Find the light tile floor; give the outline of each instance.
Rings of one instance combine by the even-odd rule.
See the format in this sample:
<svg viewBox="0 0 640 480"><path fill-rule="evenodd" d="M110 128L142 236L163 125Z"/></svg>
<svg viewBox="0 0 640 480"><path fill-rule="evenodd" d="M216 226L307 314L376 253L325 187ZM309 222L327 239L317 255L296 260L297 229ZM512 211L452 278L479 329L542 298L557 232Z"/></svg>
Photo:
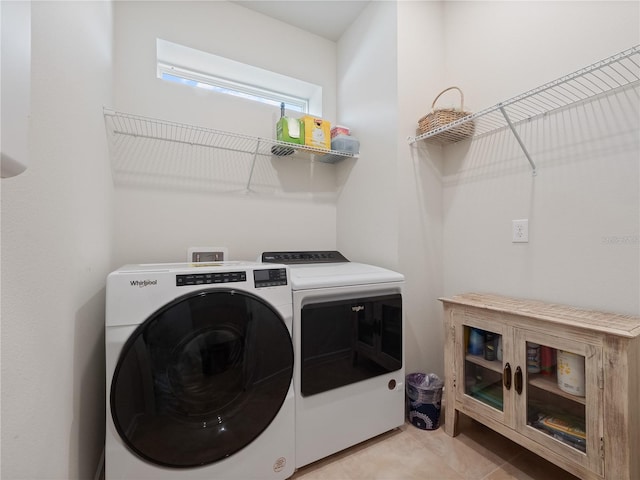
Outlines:
<svg viewBox="0 0 640 480"><path fill-rule="evenodd" d="M470 418L460 414L459 425L459 435L454 438L448 436L441 427L430 431L421 430L408 423L399 428L381 435L300 469L294 475L291 480L486 480L577 480L575 477Z"/></svg>

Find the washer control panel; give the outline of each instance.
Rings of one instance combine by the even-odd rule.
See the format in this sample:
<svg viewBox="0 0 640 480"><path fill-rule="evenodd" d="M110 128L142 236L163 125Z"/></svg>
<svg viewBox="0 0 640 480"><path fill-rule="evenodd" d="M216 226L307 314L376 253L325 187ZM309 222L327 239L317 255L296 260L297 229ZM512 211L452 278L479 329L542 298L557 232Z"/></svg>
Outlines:
<svg viewBox="0 0 640 480"><path fill-rule="evenodd" d="M264 252L261 259L263 263L300 264L327 263L338 263L349 262L339 251L294 251L288 252Z"/></svg>
<svg viewBox="0 0 640 480"><path fill-rule="evenodd" d="M234 271L236 272L204 273L200 273L176 275L176 286L185 286L200 285L225 283L242 282L246 281L247 276L245 271Z"/></svg>
<svg viewBox="0 0 640 480"><path fill-rule="evenodd" d="M274 269L259 269L254 270L254 282L256 288L266 287L287 285L287 273L285 268L276 268Z"/></svg>

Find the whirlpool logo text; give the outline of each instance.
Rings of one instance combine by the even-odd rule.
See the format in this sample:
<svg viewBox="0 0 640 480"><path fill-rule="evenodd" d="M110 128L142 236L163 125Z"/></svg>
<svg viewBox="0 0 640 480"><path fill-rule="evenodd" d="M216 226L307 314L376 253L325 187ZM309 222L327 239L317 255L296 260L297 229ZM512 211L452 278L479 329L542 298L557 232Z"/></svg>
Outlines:
<svg viewBox="0 0 640 480"><path fill-rule="evenodd" d="M140 288L146 287L149 286L156 286L157 284L157 280L134 280L130 281L131 286L136 286Z"/></svg>

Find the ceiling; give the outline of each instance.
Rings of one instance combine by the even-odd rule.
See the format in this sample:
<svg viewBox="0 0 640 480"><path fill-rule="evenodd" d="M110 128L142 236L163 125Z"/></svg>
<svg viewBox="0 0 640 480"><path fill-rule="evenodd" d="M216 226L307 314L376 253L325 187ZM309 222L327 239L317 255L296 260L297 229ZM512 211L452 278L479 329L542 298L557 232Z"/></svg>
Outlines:
<svg viewBox="0 0 640 480"><path fill-rule="evenodd" d="M370 2L369 0L272 0L254 1L236 0L234 3L276 19L327 39L336 42Z"/></svg>

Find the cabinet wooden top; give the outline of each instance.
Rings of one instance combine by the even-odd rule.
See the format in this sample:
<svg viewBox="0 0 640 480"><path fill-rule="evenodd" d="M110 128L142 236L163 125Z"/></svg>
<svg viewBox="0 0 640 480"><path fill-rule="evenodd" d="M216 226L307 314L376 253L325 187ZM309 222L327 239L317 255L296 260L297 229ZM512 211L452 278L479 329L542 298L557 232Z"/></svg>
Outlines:
<svg viewBox="0 0 640 480"><path fill-rule="evenodd" d="M538 319L554 323L600 331L608 334L625 337L640 337L640 317L583 309L559 304L555 304L532 300L519 299L491 294L467 293L447 298L439 298L442 303L473 307L498 312Z"/></svg>

